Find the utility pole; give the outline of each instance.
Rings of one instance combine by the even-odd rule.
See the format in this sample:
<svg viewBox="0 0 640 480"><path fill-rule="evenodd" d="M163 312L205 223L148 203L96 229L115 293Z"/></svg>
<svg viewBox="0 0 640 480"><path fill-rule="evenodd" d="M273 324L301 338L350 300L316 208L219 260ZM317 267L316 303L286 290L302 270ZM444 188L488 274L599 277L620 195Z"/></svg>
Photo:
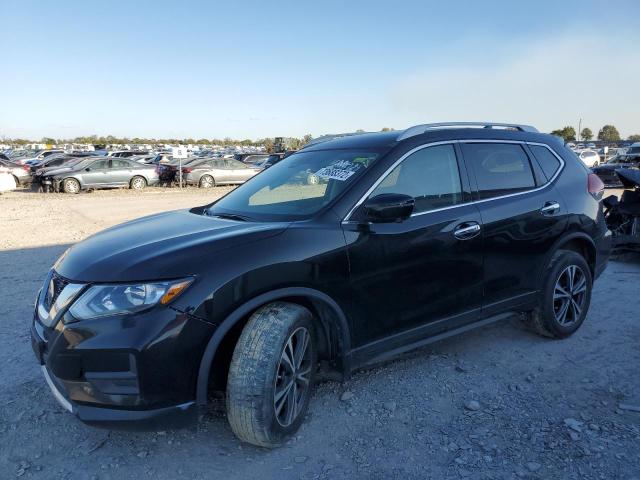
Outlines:
<svg viewBox="0 0 640 480"><path fill-rule="evenodd" d="M580 118L579 121L579 126L577 134L578 141L580 141L582 140L581 135L581 128L582 118Z"/></svg>

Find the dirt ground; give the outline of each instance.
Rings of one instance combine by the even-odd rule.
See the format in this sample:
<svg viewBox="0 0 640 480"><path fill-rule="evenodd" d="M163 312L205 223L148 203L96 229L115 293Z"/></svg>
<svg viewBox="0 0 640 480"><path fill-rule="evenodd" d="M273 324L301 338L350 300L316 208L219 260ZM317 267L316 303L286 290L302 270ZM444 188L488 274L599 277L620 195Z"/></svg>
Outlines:
<svg viewBox="0 0 640 480"><path fill-rule="evenodd" d="M75 196L14 192L0 196L0 463L0 478L75 479L210 479L297 478L304 479L367 478L499 479L518 478L561 479L640 479L640 263L635 257L615 260L595 285L591 307L585 324L574 336L561 342L543 339L525 331L516 319L431 345L376 368L357 373L345 384L329 382L319 385L307 418L298 435L282 448L270 451L242 444L234 438L224 416L224 405L215 403L205 411L198 425L189 429L134 433L100 430L85 426L59 407L45 383L29 345L29 327L35 296L48 269L67 246L110 225L155 212L204 204L227 190L218 188L209 191L150 189L144 192L118 191L86 193Z"/></svg>

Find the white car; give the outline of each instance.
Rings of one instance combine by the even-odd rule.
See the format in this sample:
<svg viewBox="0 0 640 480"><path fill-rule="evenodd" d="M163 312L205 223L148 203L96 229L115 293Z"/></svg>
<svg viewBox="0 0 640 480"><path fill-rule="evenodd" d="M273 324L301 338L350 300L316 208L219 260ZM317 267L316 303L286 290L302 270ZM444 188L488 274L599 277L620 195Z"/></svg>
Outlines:
<svg viewBox="0 0 640 480"><path fill-rule="evenodd" d="M593 150L584 150L575 153L582 161L587 167L592 168L599 164L600 158L597 152Z"/></svg>
<svg viewBox="0 0 640 480"><path fill-rule="evenodd" d="M9 169L5 167L0 166L0 193L7 192L5 191L10 191L16 188L16 183L14 178Z"/></svg>

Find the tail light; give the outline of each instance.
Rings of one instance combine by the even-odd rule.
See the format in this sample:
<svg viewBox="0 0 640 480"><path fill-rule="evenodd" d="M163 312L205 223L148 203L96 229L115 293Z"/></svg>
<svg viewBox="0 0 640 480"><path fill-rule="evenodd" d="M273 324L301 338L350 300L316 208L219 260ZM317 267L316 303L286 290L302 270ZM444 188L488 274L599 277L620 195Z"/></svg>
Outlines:
<svg viewBox="0 0 640 480"><path fill-rule="evenodd" d="M588 176L588 191L594 198L598 200L602 199L604 191L604 184L600 178L595 173L589 173Z"/></svg>
<svg viewBox="0 0 640 480"><path fill-rule="evenodd" d="M31 170L31 169L30 165L26 164L25 164L23 165L22 166L22 167L25 171L30 172Z"/></svg>
<svg viewBox="0 0 640 480"><path fill-rule="evenodd" d="M183 174L187 173L191 173L192 172L192 168L183 168L182 170Z"/></svg>

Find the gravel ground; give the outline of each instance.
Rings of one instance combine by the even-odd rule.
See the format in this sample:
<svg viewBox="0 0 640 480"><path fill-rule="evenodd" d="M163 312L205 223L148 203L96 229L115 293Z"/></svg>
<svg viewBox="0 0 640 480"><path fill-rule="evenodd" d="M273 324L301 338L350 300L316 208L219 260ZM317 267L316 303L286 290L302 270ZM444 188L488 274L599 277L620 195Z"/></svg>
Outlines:
<svg viewBox="0 0 640 480"><path fill-rule="evenodd" d="M30 348L28 331L34 297L47 270L68 245L110 225L153 212L203 204L227 190L218 187L210 191L149 189L141 193L126 191L97 192L72 196L14 192L0 196L0 457L0 478L83 479L204 478L369 478L500 479L504 478L577 479L640 479L640 318L640 262L634 257L612 262L595 287L591 308L584 326L571 338L561 342L542 339L524 330L516 319L434 344L381 366L358 373L346 384L329 382L319 385L307 420L296 437L280 449L269 451L238 443L226 422L223 403L212 403L196 428L138 433L100 430L85 426L58 407L42 377Z"/></svg>

